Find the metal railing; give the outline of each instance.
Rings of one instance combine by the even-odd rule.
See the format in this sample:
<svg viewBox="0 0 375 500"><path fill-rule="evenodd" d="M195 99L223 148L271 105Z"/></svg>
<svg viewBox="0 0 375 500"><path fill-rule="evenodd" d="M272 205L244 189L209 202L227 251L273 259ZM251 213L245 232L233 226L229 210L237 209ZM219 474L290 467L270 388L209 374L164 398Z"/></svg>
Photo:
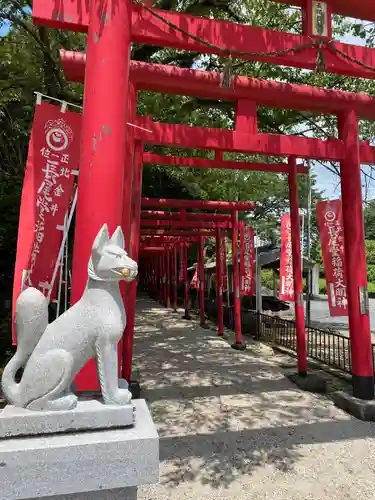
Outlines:
<svg viewBox="0 0 375 500"><path fill-rule="evenodd" d="M307 353L309 358L346 373L351 374L352 366L350 338L333 330L324 330L309 326L306 330ZM266 314L259 314L260 322L257 321L257 315L256 311L245 309L241 309L241 313L242 331L244 335L252 335L260 340L266 341L294 352L297 352L297 343L295 322ZM223 308L224 324L228 329L234 329L234 323L233 306L228 307L225 303ZM207 300L205 309L207 318L215 322L217 321L216 304L210 305ZM375 370L375 346L373 343L372 349L374 372ZM198 302L192 304L194 312L199 313ZM257 325L259 322L259 332L257 332Z"/></svg>
<svg viewBox="0 0 375 500"><path fill-rule="evenodd" d="M306 327L306 332L307 352L310 359L318 361L329 366L350 374L352 369L351 347L349 338L337 332L329 330L323 330L312 327ZM295 322L277 317L261 314L260 329L260 339L265 340L293 351L296 352L297 348ZM375 367L375 344L372 345L373 363ZM256 312L251 313L256 317Z"/></svg>

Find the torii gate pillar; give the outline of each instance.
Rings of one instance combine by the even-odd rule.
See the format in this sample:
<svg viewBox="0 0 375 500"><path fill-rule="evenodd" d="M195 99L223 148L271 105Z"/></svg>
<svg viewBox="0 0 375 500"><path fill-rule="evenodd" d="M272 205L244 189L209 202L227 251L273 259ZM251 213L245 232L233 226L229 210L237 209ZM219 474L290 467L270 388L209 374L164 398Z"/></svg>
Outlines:
<svg viewBox="0 0 375 500"><path fill-rule="evenodd" d="M123 196L123 183L127 134L127 124L131 28L131 0L108 0L104 3L99 0L90 0L90 7L87 46L87 56L82 127L81 152L75 237L73 262L72 303L77 302L85 289L87 278L87 266L93 241L101 226L106 222L111 234L122 222ZM79 374L75 381L79 390L95 390L99 387L94 362L90 362Z"/></svg>
<svg viewBox="0 0 375 500"><path fill-rule="evenodd" d="M353 396L365 400L372 400L374 396L374 380L372 346L368 305L367 281L365 243L362 203L361 177L358 128L358 121L354 110L338 116L339 138L345 143L345 160L340 162L341 185L345 252L345 265L347 288L350 339L351 343Z"/></svg>

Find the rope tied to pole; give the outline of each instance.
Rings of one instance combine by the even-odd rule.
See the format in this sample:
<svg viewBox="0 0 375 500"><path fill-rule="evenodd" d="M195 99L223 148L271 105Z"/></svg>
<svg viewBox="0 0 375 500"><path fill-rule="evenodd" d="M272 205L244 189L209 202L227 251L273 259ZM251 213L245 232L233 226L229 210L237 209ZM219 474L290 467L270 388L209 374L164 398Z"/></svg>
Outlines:
<svg viewBox="0 0 375 500"><path fill-rule="evenodd" d="M225 63L223 68L223 72L221 73L220 86L222 88L228 88L226 89L232 88L233 84L233 65L232 56L230 53Z"/></svg>
<svg viewBox="0 0 375 500"><path fill-rule="evenodd" d="M316 69L315 67L315 70L316 73L323 73L326 71L326 67L323 49L323 45L322 43L317 46Z"/></svg>

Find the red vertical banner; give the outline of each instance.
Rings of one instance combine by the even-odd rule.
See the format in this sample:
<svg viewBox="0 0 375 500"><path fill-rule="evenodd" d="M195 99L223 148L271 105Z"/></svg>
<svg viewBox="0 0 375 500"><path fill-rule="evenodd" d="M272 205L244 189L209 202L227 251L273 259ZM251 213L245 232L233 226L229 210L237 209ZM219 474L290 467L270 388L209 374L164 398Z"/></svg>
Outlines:
<svg viewBox="0 0 375 500"><path fill-rule="evenodd" d="M255 286L254 285L254 278L255 274L254 270L255 264L254 231L250 226L241 227L240 236L240 295L254 295Z"/></svg>
<svg viewBox="0 0 375 500"><path fill-rule="evenodd" d="M192 279L190 285L193 288L199 289L200 288L199 271L200 262L199 261L199 256L198 258L197 265ZM206 253L206 246L203 250L203 260L204 260Z"/></svg>
<svg viewBox="0 0 375 500"><path fill-rule="evenodd" d="M51 286L51 282L59 251L62 241L65 217L72 195L74 180L74 175L77 171L79 162L81 115L65 110L61 107L42 102L36 106L29 147L21 201L13 292L13 320L16 301L24 285L38 288L47 296ZM13 342L15 342L15 330L13 321Z"/></svg>
<svg viewBox="0 0 375 500"><path fill-rule="evenodd" d="M190 287L198 289L199 288L198 271L199 265L198 262L192 279L190 283Z"/></svg>
<svg viewBox="0 0 375 500"><path fill-rule="evenodd" d="M221 270L222 274L222 286L223 290L226 290L228 286L227 273L227 267L226 246L226 240L225 236L222 236L222 239L220 247Z"/></svg>
<svg viewBox="0 0 375 500"><path fill-rule="evenodd" d="M347 292L346 288L345 267L344 240L341 199L330 201L320 202L316 204L318 226L319 228L322 251L323 262L325 271L329 307L331 316L348 316L348 311Z"/></svg>
<svg viewBox="0 0 375 500"><path fill-rule="evenodd" d="M281 218L281 239L280 262L280 287L279 296L280 300L284 300L290 302L294 302L294 292L293 269L292 256L291 233L291 227L290 214L284 214Z"/></svg>

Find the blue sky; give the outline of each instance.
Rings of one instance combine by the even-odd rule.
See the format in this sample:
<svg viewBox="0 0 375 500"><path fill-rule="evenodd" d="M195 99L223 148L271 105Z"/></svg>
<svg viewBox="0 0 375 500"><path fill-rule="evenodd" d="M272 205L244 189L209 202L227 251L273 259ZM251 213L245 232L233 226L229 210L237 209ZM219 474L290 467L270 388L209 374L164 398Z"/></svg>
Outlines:
<svg viewBox="0 0 375 500"><path fill-rule="evenodd" d="M0 36L3 36L8 32L10 24L6 21L7 22L2 22L1 26L0 27Z"/></svg>

